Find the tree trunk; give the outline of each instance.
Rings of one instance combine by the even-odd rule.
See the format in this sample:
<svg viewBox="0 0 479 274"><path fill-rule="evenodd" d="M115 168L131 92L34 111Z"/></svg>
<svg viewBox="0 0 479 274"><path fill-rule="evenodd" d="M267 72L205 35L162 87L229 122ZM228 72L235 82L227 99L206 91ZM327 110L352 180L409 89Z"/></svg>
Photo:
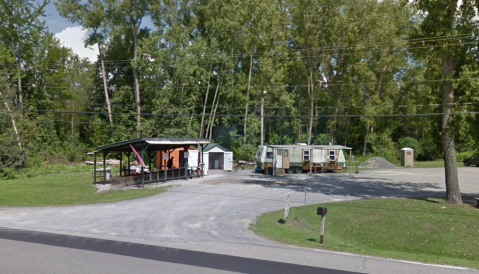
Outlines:
<svg viewBox="0 0 479 274"><path fill-rule="evenodd" d="M14 117L12 112L6 100L4 98L4 103L11 118L13 127L16 135L18 144L20 148L21 150L22 148L22 146L20 141L18 129L17 129ZM0 97L3 97L1 91L0 93Z"/></svg>
<svg viewBox="0 0 479 274"><path fill-rule="evenodd" d="M384 79L384 75L388 67L388 65L385 65L382 70L380 76L379 83L377 91L377 96L379 96L381 92L383 80Z"/></svg>
<svg viewBox="0 0 479 274"><path fill-rule="evenodd" d="M209 131L212 119L213 113L213 112L215 109L215 105L216 99L218 95L219 88L221 80L221 79L222 78L218 79L217 85L214 97L212 104L211 112L210 115L206 131L207 136L206 137L207 139L209 135L209 139L211 140L211 137L209 133L211 131ZM222 74L222 69L220 71Z"/></svg>
<svg viewBox="0 0 479 274"><path fill-rule="evenodd" d="M364 155L366 154L367 144L367 138L369 134L369 123L366 123L365 137L364 140L363 149L362 154Z"/></svg>
<svg viewBox="0 0 479 274"><path fill-rule="evenodd" d="M210 68L208 74L208 79L207 90L203 107L203 111L200 128L199 137L199 138L203 138L204 125L204 121L206 109L207 102L209 91L210 84L210 80L212 65L210 65Z"/></svg>
<svg viewBox="0 0 479 274"><path fill-rule="evenodd" d="M105 98L107 106L109 120L110 122L112 138L114 135L113 117L112 115L111 102L109 96L107 81L106 75L106 71L104 61L104 56L103 54L99 43L97 43L100 57L101 61L102 71L102 75L104 88Z"/></svg>
<svg viewBox="0 0 479 274"><path fill-rule="evenodd" d="M137 137L140 137L140 131L139 133L141 122L141 110L140 91L140 87L138 73L136 67L136 63L133 67L133 72L135 88L135 100L137 107ZM137 32L137 28L138 27L134 26L132 28L133 36L134 58L135 63L137 61L138 47Z"/></svg>
<svg viewBox="0 0 479 274"><path fill-rule="evenodd" d="M18 95L20 110L20 117L24 116L23 115L23 94L21 78L21 70L20 63L18 63L17 68L18 86ZM17 62L20 62L20 58L19 61Z"/></svg>
<svg viewBox="0 0 479 274"><path fill-rule="evenodd" d="M218 99L216 105L214 109L212 121L212 123L210 127L209 141L211 141L212 138L213 126L215 120L217 108L219 104L220 98L218 95Z"/></svg>
<svg viewBox="0 0 479 274"><path fill-rule="evenodd" d="M442 113L443 111L441 127L442 141L444 152L445 175L445 179L447 199L447 203L459 205L462 204L462 199L459 187L457 168L456 154L454 136L448 129L449 121L451 117L452 110L452 106L454 98L453 84L450 80L453 74L454 65L452 56L447 56L443 61L443 69L444 75L447 80L444 80L444 86L442 98Z"/></svg>
<svg viewBox="0 0 479 274"><path fill-rule="evenodd" d="M188 135L189 138L190 128L191 130L191 125L194 115L194 107L193 107L190 118L187 131Z"/></svg>
<svg viewBox="0 0 479 274"><path fill-rule="evenodd" d="M252 58L253 48L251 48L250 55L250 63L248 81L247 91L246 102L245 112L244 123L244 130L243 145L246 145L247 137L247 125L248 109L249 97L251 78L252 70L253 56Z"/></svg>

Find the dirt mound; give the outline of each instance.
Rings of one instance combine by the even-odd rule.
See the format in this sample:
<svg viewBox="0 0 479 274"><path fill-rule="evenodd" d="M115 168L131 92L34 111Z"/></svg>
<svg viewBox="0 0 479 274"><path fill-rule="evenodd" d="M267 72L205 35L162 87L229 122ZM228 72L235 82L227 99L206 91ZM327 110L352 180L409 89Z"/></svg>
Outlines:
<svg viewBox="0 0 479 274"><path fill-rule="evenodd" d="M385 159L381 157L374 157L369 159L361 165L358 167L362 168L381 169L393 169L400 168Z"/></svg>

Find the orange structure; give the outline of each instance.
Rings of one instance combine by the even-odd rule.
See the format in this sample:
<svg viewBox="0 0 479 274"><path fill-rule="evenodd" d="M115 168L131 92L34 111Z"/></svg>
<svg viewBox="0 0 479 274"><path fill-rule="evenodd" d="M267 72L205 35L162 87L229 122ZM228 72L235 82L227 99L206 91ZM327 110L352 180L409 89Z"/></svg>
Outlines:
<svg viewBox="0 0 479 274"><path fill-rule="evenodd" d="M168 159L173 158L173 168L178 168L180 167L180 163L184 163L184 148L180 147L180 148L162 151L157 151L156 164L157 169L166 169ZM197 150L197 149L193 147L189 147L188 151L189 150ZM168 153L167 157L165 157L166 159L163 156L167 153Z"/></svg>

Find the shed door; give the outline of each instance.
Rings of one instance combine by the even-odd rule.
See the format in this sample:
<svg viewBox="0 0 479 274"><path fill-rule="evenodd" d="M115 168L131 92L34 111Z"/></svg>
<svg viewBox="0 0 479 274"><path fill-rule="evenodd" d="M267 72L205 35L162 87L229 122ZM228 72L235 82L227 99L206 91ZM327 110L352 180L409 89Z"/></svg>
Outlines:
<svg viewBox="0 0 479 274"><path fill-rule="evenodd" d="M203 155L203 162L204 166L203 167L204 171L204 175L207 175L207 172L209 168L209 154L208 152L204 152Z"/></svg>
<svg viewBox="0 0 479 274"><path fill-rule="evenodd" d="M233 152L224 152L224 170L227 170L231 171L233 166Z"/></svg>
<svg viewBox="0 0 479 274"><path fill-rule="evenodd" d="M287 169L291 168L290 167L290 153L289 149L283 149L283 155L282 168Z"/></svg>

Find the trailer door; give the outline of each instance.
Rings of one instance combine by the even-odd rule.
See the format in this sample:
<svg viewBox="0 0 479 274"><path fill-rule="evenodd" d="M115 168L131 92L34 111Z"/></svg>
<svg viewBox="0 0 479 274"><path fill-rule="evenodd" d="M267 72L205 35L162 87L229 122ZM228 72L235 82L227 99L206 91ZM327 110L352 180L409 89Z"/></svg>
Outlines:
<svg viewBox="0 0 479 274"><path fill-rule="evenodd" d="M289 149L283 149L283 155L282 164L282 168L287 169L291 168L290 167L290 156L289 151L290 153Z"/></svg>
<svg viewBox="0 0 479 274"><path fill-rule="evenodd" d="M276 168L283 168L283 149L277 149L276 152Z"/></svg>

